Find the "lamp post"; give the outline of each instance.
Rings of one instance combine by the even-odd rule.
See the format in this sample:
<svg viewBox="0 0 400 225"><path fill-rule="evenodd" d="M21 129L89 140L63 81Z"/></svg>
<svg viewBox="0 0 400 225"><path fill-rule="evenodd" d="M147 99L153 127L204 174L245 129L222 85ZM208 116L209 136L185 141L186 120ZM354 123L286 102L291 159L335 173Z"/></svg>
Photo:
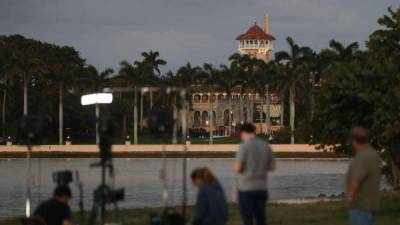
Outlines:
<svg viewBox="0 0 400 225"><path fill-rule="evenodd" d="M84 95L81 97L81 104L84 106L91 105L95 105L96 126L96 144L99 144L99 128L100 108L100 104L108 104L112 103L113 99L113 95L110 93L96 93L92 94Z"/></svg>

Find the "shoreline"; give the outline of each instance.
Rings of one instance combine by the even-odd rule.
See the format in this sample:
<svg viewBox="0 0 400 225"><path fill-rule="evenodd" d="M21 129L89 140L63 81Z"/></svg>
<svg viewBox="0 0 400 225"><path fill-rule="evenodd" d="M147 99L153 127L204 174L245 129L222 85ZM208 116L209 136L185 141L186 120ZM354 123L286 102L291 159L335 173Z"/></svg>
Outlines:
<svg viewBox="0 0 400 225"><path fill-rule="evenodd" d="M338 154L331 152L275 152L275 157L279 159L286 160L348 160L350 156L342 154ZM35 151L31 153L31 158L50 158L48 159L57 158L98 158L100 153L96 152L66 152L62 151L52 152L41 152ZM123 158L146 159L156 159L163 158L162 155L164 153L160 152L113 152L113 158ZM186 156L190 159L191 158L195 159L202 158L216 158L214 159L234 158L236 153L237 152L207 152L203 151L199 152L193 151L188 151ZM26 157L26 152L10 152L0 151L0 159L21 159ZM166 158L174 159L175 158L183 158L183 152L176 152L166 151Z"/></svg>

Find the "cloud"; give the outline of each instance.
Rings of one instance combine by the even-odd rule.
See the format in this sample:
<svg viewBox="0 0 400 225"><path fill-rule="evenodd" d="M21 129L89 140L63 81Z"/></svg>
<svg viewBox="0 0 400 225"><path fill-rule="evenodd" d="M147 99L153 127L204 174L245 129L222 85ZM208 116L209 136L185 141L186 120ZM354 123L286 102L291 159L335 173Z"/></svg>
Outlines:
<svg viewBox="0 0 400 225"><path fill-rule="evenodd" d="M237 46L234 39L237 35L244 32L257 20L261 25L263 13L269 13L271 22L271 31L276 38L275 51L286 49L285 37L292 36L301 44L319 49L327 46L329 40L333 38L349 43L355 41L365 41L373 30L377 28L376 20L386 12L386 8L391 5L398 6L398 1L394 0L378 1L372 0L219 0L57 0L0 0L0 34L9 34L18 33L31 37L59 44L71 45L78 49L89 62L101 68L110 67L117 68L119 61L126 59L131 61L140 58L140 51L155 50L160 51L161 56L167 60L168 64L164 70L173 69L189 61L198 66L206 62L217 65L226 62L228 56L236 51Z"/></svg>

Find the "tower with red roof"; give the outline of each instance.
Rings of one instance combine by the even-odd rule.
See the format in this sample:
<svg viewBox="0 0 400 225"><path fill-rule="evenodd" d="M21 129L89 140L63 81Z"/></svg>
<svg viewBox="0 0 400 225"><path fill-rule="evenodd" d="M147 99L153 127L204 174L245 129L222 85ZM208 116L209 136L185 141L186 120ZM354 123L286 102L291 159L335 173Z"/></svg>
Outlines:
<svg viewBox="0 0 400 225"><path fill-rule="evenodd" d="M269 33L269 19L268 15L264 15L264 28L259 27L256 23L248 29L246 33L239 35L236 39L239 45L238 49L240 54L244 55L248 55L256 58L262 60L267 63L269 61L271 52L273 48L273 43L276 39Z"/></svg>

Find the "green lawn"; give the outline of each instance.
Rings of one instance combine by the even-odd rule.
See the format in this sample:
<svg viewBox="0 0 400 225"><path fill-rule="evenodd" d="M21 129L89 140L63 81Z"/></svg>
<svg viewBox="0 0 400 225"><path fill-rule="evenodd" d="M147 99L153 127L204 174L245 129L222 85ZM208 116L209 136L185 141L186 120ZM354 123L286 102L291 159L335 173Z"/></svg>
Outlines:
<svg viewBox="0 0 400 225"><path fill-rule="evenodd" d="M336 225L347 224L347 214L342 202L320 202L322 203L301 204L297 205L277 204L269 204L268 209L268 217L269 225ZM377 221L377 225L400 225L400 192L383 194L381 209L378 215ZM148 214L151 212L159 212L161 209L134 209L122 211L127 225L144 225L148 224ZM230 214L229 225L237 225L241 224L239 213L236 205L230 205ZM14 225L18 224L17 219L13 219L0 222L0 225Z"/></svg>

